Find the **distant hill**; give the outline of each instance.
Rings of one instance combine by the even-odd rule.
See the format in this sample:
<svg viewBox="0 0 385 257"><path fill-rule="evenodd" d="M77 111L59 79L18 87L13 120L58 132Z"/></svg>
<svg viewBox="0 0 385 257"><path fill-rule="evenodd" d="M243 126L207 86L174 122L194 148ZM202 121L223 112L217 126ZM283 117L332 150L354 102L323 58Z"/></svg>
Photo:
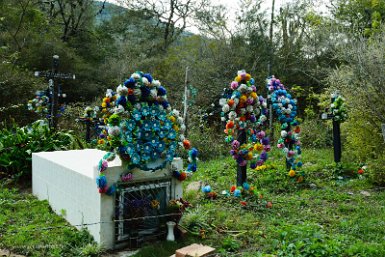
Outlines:
<svg viewBox="0 0 385 257"><path fill-rule="evenodd" d="M100 25L102 22L111 20L111 19L114 15L118 15L126 11L126 8L112 3L101 1L95 1L94 4L96 12L97 10L96 21L96 25Z"/></svg>
<svg viewBox="0 0 385 257"><path fill-rule="evenodd" d="M97 26L104 22L109 21L111 20L113 16L124 14L126 11L127 13L127 8L111 3L102 1L101 1L95 1L94 3L96 12L97 12L95 24L96 23ZM188 31L184 31L181 36L190 36L195 34ZM147 21L149 24L154 25L158 22L153 19ZM133 25L134 29L136 26L134 23Z"/></svg>

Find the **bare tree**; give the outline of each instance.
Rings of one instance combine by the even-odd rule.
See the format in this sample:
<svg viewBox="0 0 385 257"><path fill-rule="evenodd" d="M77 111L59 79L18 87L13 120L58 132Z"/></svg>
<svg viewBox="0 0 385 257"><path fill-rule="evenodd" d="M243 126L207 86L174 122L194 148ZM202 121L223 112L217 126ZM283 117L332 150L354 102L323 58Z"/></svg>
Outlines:
<svg viewBox="0 0 385 257"><path fill-rule="evenodd" d="M206 36L220 40L224 40L228 38L233 38L235 33L234 28L231 28L229 24L230 17L228 16L229 12L225 6L221 5L217 6L208 5L203 6L205 7L200 9L196 12L196 26L198 27L202 34L206 35Z"/></svg>
<svg viewBox="0 0 385 257"><path fill-rule="evenodd" d="M1 34L0 41L5 40L9 38L13 41L15 48L16 46L17 51L21 51L27 42L30 26L34 21L30 14L33 12L33 0L17 0L12 3L4 1L1 5L0 12L7 12L5 17L0 17L0 28Z"/></svg>
<svg viewBox="0 0 385 257"><path fill-rule="evenodd" d="M89 10L91 10L92 6L93 0L54 0L44 1L40 1L43 11L44 9L48 15L50 24L59 23L62 27L62 34L61 39L65 42L69 40L73 36L77 35L80 30L84 29L87 23L91 18Z"/></svg>
<svg viewBox="0 0 385 257"><path fill-rule="evenodd" d="M207 4L208 0L200 0L198 1L190 0L139 0L135 1L125 0L121 0L120 2L125 4L129 9L138 10L143 10L143 11L151 14L154 18L154 28L162 31L163 42L162 45L162 49L166 50L188 27L197 10L201 9L205 5Z"/></svg>

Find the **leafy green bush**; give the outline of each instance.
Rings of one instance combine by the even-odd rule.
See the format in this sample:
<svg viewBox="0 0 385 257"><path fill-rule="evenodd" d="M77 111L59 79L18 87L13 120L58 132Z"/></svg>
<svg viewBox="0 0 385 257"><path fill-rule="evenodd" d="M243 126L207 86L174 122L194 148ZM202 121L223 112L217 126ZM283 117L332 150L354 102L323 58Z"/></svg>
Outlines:
<svg viewBox="0 0 385 257"><path fill-rule="evenodd" d="M320 120L310 119L303 122L302 124L301 139L303 146L313 148L322 148L329 147L333 145L332 130L331 126L327 123Z"/></svg>
<svg viewBox="0 0 385 257"><path fill-rule="evenodd" d="M229 252L235 252L241 247L241 243L235 239L229 236L225 238L224 238L222 242L222 246L220 250L220 252L224 252L222 251Z"/></svg>
<svg viewBox="0 0 385 257"><path fill-rule="evenodd" d="M219 133L212 128L208 127L204 127L200 130L193 128L189 132L188 138L190 139L194 146L198 149L199 153L198 159L203 160L208 160L216 158L223 156L227 154L229 149L225 144L224 139L223 133Z"/></svg>
<svg viewBox="0 0 385 257"><path fill-rule="evenodd" d="M327 235L321 230L313 225L305 224L306 225L287 226L285 230L281 232L281 244L280 249L277 256L293 257L308 256L341 256L343 252L343 245L344 239L337 237L333 238Z"/></svg>
<svg viewBox="0 0 385 257"><path fill-rule="evenodd" d="M377 158L383 156L384 150L384 146L383 139L381 134L381 130L380 123L375 122L366 115L357 110L350 112L350 117L348 121L341 126L341 133L345 134L346 139L344 151L348 152L347 156L351 156L352 161L366 162L368 159Z"/></svg>
<svg viewBox="0 0 385 257"><path fill-rule="evenodd" d="M385 158L383 157L379 159L372 162L369 166L369 173L368 171L369 177L370 179L373 184L380 186L385 186Z"/></svg>
<svg viewBox="0 0 385 257"><path fill-rule="evenodd" d="M23 127L18 127L15 123L10 129L4 128L0 131L0 177L10 177L17 178L24 175L31 176L32 154L34 152L52 151L61 150L66 150L83 148L83 143L70 131L60 131L54 132L50 130L46 124L38 121L29 126Z"/></svg>

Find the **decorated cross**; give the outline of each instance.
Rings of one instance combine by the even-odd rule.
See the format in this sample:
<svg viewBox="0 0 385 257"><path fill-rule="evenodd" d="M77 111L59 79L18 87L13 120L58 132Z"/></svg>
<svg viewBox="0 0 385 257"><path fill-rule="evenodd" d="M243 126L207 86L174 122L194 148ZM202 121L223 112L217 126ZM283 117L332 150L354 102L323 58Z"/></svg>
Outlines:
<svg viewBox="0 0 385 257"><path fill-rule="evenodd" d="M301 130L299 126L299 122L296 117L297 115L297 101L288 91L278 78L273 76L267 79L267 88L269 92L269 96L271 109L281 124L281 130L280 137L277 143L277 148L282 149L282 151L285 155L286 163L286 168L291 179L301 183L304 178L304 172L300 170L302 166L301 155L302 152L300 139L299 135Z"/></svg>
<svg viewBox="0 0 385 257"><path fill-rule="evenodd" d="M95 107L93 108L89 106L87 106L84 111L84 113L75 121L81 122L86 125L86 132L85 139L86 137L86 142L91 142L91 126L95 127L94 128L94 132L95 136L99 136L97 134L102 128L104 124L100 122L98 117L97 116L97 112L98 114L100 108L99 107Z"/></svg>
<svg viewBox="0 0 385 257"><path fill-rule="evenodd" d="M332 119L333 123L333 136L334 158L334 162L339 163L341 159L341 152L342 152L341 148L340 125L340 123L345 121L347 118L347 111L345 105L344 100L345 99L340 96L338 91L336 91L331 94L331 99L330 112L328 113L322 113L321 118L322 120Z"/></svg>
<svg viewBox="0 0 385 257"><path fill-rule="evenodd" d="M231 144L231 148L230 153L237 162L238 166L237 179L237 186L242 186L246 181L246 165L250 161L250 168L254 169L262 165L267 159L267 153L271 148L269 139L263 129L267 120L267 116L268 112L266 100L261 96L257 96L255 83L254 79L242 69L228 88L224 90L223 98L219 101L222 108L222 121L226 121L226 126L225 133L227 134L226 141ZM286 166L290 177L298 182L302 182L304 178L304 172L298 170L302 167L301 154L301 150L299 136L300 130L299 123L296 118L297 112L297 100L293 99L291 95L280 81L273 76L267 79L267 87L269 94L271 109L281 124L281 136L276 146L284 152L286 159ZM233 138L236 134L237 138Z"/></svg>
<svg viewBox="0 0 385 257"><path fill-rule="evenodd" d="M48 81L48 87L47 92L49 96L48 100L50 105L49 116L49 122L50 128L55 129L57 124L56 120L57 116L58 104L58 98L65 97L65 94L62 94L59 84L54 82L57 79L62 79L66 80L70 79L74 80L76 75L72 74L58 73L59 61L59 56L54 54L53 59L52 69L49 71L35 71L34 75L37 77L45 77Z"/></svg>
<svg viewBox="0 0 385 257"><path fill-rule="evenodd" d="M237 176L237 186L242 186L246 182L247 176L246 172L248 161L250 164L250 168L255 168L262 165L267 159L267 153L271 148L266 134L262 129L266 120L267 106L265 99L261 96L257 96L255 82L251 75L242 70L238 72L233 82L230 83L229 88L225 89L223 96L220 100L220 104L222 107L221 119L226 122L226 142L231 145L230 153L236 161L238 165Z"/></svg>

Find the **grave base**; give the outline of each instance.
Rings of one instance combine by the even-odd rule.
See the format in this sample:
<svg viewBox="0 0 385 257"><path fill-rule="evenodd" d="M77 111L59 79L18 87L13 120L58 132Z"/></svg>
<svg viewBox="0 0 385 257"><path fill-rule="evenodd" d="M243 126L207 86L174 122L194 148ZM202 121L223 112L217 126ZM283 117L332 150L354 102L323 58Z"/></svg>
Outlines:
<svg viewBox="0 0 385 257"><path fill-rule="evenodd" d="M63 216L70 224L75 226L79 229L86 228L97 242L107 249L114 249L117 242L118 227L116 223L116 216L117 204L116 195L108 196L104 194L99 194L96 184L96 179L99 174L97 168L99 160L104 156L106 152L94 149L49 152L33 153L32 158L32 184L33 194L41 200L47 200L55 212L59 215ZM175 158L172 164L164 169L153 171L143 171L135 168L132 172L134 178L131 183L151 183L151 181L155 181L167 179L171 180L171 188L169 194L170 199L178 199L182 197L182 187L180 182L171 176L171 167L173 166L180 170L184 167L181 158ZM113 161L109 163L109 167L105 174L109 185L118 182L123 171L125 170L121 166L121 161L118 157ZM130 188L130 182L125 187Z"/></svg>

